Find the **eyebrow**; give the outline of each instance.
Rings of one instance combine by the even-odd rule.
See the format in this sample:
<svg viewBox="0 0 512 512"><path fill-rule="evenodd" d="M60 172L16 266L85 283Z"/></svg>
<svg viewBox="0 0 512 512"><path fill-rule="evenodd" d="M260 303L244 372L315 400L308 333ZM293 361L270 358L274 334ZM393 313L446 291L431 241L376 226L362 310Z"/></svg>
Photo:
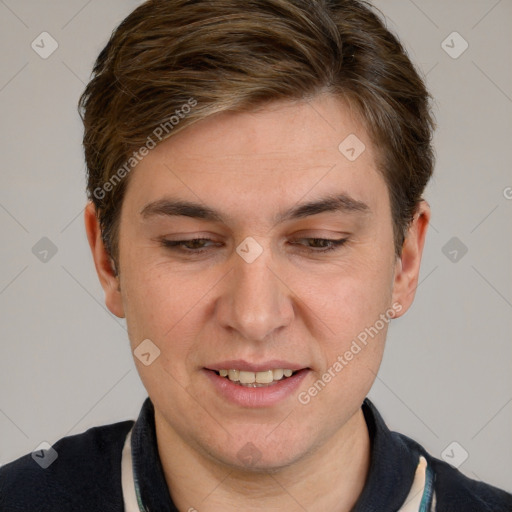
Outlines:
<svg viewBox="0 0 512 512"><path fill-rule="evenodd" d="M353 198L347 194L343 194L331 195L312 201L294 206L288 210L277 215L275 219L276 224L286 221L303 218L323 213L366 214L372 213L370 207L365 203L359 200ZM146 204L139 213L146 219L155 216L181 216L216 222L225 223L225 218L221 213L214 209L199 203L181 200L176 200L169 198L165 198Z"/></svg>

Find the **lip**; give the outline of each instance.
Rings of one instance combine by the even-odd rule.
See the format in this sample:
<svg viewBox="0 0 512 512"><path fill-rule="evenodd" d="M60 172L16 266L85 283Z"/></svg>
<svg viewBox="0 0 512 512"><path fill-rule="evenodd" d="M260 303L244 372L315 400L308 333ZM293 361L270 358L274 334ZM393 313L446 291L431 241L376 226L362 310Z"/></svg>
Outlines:
<svg viewBox="0 0 512 512"><path fill-rule="evenodd" d="M238 384L234 383L225 377L221 377L212 369L203 368L203 372L212 384L214 389L218 395L225 400L240 407L249 408L260 408L271 407L285 400L293 394L310 371L309 368L296 369L299 370L290 377L284 378L266 387L245 387ZM256 365L252 364L244 367L249 369L244 371L259 371L251 368L264 368L264 369L277 368L293 369L286 366L273 365L267 366ZM227 369L231 366L220 366L219 369ZM244 369L235 365L236 369ZM263 363L266 365L270 363Z"/></svg>
<svg viewBox="0 0 512 512"><path fill-rule="evenodd" d="M212 364L205 367L208 370L218 371L224 369L228 370L232 369L255 372L264 371L271 369L290 369L295 372L306 368L302 365L282 360L271 360L260 363L250 363L241 359L237 360L227 360Z"/></svg>

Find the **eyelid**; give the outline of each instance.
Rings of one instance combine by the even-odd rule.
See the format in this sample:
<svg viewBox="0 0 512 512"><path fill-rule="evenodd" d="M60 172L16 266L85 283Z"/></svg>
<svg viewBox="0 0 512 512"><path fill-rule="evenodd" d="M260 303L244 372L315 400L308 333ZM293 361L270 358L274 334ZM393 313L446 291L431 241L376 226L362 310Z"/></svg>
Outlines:
<svg viewBox="0 0 512 512"><path fill-rule="evenodd" d="M210 238L204 237L198 237L186 239L175 240L171 240L164 237L160 241L162 246L178 254L184 255L188 257L197 257L211 253L211 249L221 246L223 243L216 242ZM348 237L336 238L337 239L318 237L299 237L288 243L295 246L300 246L299 250L312 256L317 255L322 255L328 253L334 253L342 248L349 239ZM313 247L309 245L299 243L304 240L309 241L316 241L325 242L329 245L321 247ZM192 248L185 247L187 243L192 243L195 242L208 242L207 246Z"/></svg>
<svg viewBox="0 0 512 512"><path fill-rule="evenodd" d="M308 246L303 246L303 249L310 252L312 254L320 254L329 252L333 252L339 249L347 243L349 239L348 237L338 238L336 239L320 237L302 237L296 239L291 243L295 245L297 240L299 241L304 240L313 240L325 242L329 243L330 245L326 247L315 248Z"/></svg>
<svg viewBox="0 0 512 512"><path fill-rule="evenodd" d="M161 241L162 244L168 247L178 247L182 244L190 243L195 242L208 242L212 244L210 245L220 246L222 243L211 239L207 237L195 237L186 239L181 238L175 240L166 238L162 238ZM192 250L189 251L192 252Z"/></svg>

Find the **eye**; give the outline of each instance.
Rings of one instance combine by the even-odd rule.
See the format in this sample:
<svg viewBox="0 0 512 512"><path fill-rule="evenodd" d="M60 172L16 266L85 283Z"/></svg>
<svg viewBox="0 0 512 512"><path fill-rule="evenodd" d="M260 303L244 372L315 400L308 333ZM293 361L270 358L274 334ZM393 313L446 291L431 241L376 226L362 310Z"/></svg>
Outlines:
<svg viewBox="0 0 512 512"><path fill-rule="evenodd" d="M162 246L178 252L193 254L199 254L207 251L211 248L223 245L208 238L195 238L186 240L175 240L161 239ZM336 239L316 238L301 238L289 242L293 245L302 246L303 249L312 253L325 253L338 250L349 238Z"/></svg>
<svg viewBox="0 0 512 512"><path fill-rule="evenodd" d="M305 249L311 252L319 253L323 253L338 250L349 238L336 239L314 238L302 238L290 242L294 245L305 245Z"/></svg>
<svg viewBox="0 0 512 512"><path fill-rule="evenodd" d="M220 246L221 244L213 241L207 238L193 238L195 239L183 240L172 240L164 239L161 241L164 246L173 250L185 252L195 253L199 253L203 252L207 250L212 246Z"/></svg>

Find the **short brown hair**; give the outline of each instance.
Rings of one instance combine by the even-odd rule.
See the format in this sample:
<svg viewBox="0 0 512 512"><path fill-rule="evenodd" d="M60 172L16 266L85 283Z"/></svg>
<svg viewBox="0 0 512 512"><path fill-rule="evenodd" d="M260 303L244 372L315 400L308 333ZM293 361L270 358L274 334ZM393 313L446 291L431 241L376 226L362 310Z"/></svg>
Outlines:
<svg viewBox="0 0 512 512"><path fill-rule="evenodd" d="M434 159L431 142L434 123L430 108L430 98L424 83L400 43L368 3L357 0L149 0L133 11L114 32L94 65L93 76L79 100L79 109L84 125L83 142L88 173L88 195L96 207L106 248L115 262L118 256L118 226L124 193L129 177L128 160L135 166L141 148L155 142L151 135L165 131L169 137L195 122L221 111L249 111L272 101L306 99L326 91L344 98L355 108L378 151L378 167L385 179L389 192L393 222L396 254L400 256L405 234L433 170Z"/></svg>

